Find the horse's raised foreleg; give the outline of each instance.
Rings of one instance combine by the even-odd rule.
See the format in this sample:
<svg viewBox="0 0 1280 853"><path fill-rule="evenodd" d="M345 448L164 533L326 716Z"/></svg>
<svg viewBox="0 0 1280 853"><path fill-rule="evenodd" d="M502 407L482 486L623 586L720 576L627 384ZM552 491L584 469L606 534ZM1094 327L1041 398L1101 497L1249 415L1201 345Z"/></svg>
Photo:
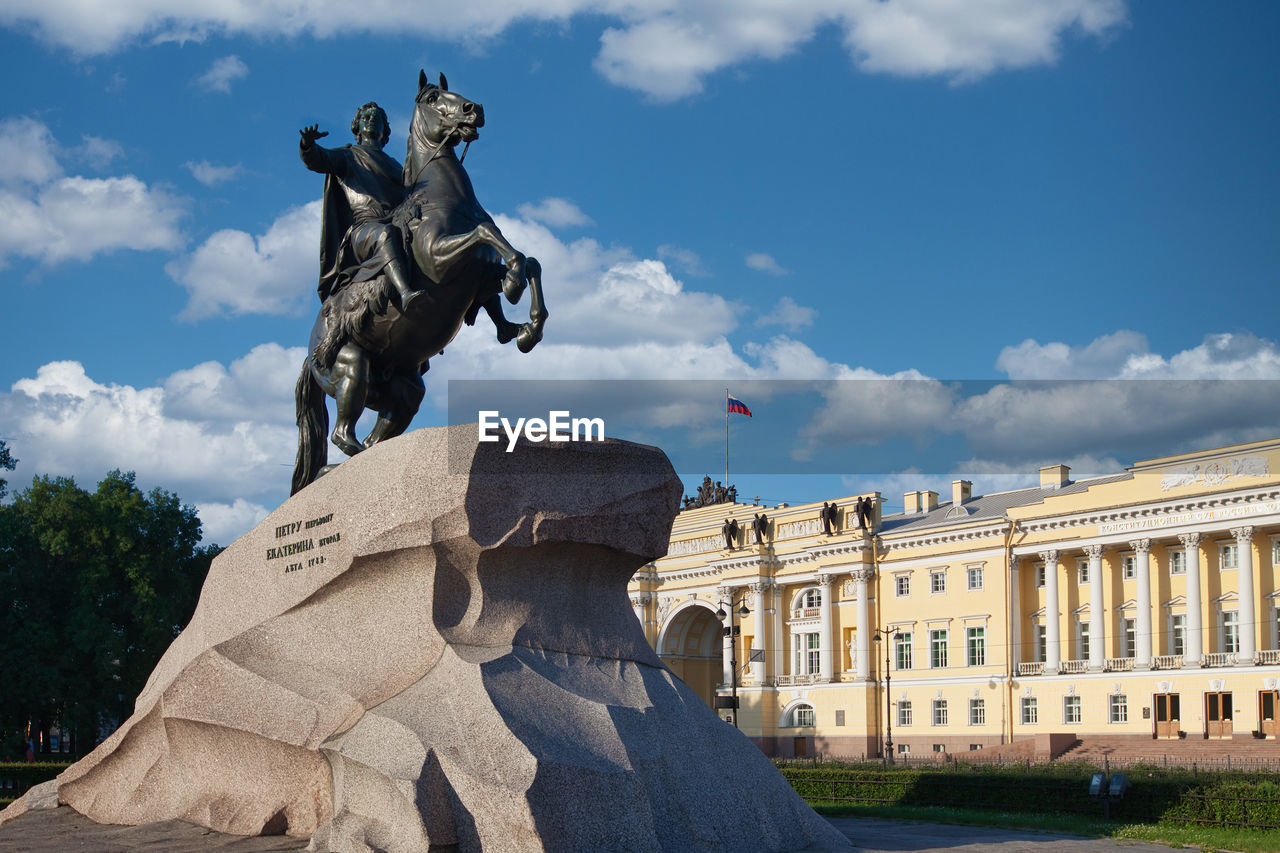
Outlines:
<svg viewBox="0 0 1280 853"><path fill-rule="evenodd" d="M435 239L426 247L428 258L419 257L419 263L432 279L439 281L443 279L443 273L468 257L477 246L488 245L500 255L507 271L502 283L503 292L512 304L518 302L526 286L526 258L507 241L495 224L486 222L469 232L441 236ZM427 260L437 274L432 274L422 260Z"/></svg>
<svg viewBox="0 0 1280 853"><path fill-rule="evenodd" d="M356 422L364 410L368 395L371 370L368 356L361 348L349 342L340 349L330 374L334 382L334 395L337 411L334 429L331 438L332 443L349 456L353 456L365 449L364 445L357 441L354 432Z"/></svg>
<svg viewBox="0 0 1280 853"><path fill-rule="evenodd" d="M526 271L528 279L530 298L530 322L521 325L517 338L517 346L520 351L527 353L542 339L544 325L549 313L545 306L541 278L541 266L537 260L531 257L526 259Z"/></svg>

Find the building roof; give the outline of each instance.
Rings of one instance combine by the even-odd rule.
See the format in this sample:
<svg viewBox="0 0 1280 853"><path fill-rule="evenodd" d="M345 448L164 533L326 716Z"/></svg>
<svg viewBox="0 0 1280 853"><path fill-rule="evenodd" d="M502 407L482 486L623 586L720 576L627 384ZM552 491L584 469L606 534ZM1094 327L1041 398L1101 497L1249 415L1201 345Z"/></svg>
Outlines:
<svg viewBox="0 0 1280 853"><path fill-rule="evenodd" d="M879 533L882 535L914 531L972 521L1003 519L1010 508L1041 503L1047 498L1083 492L1094 486L1131 479L1133 474L1126 472L1072 482L1056 487L1037 487L978 496L964 502L958 509L953 501L941 502L937 508L928 512L899 513L883 517Z"/></svg>

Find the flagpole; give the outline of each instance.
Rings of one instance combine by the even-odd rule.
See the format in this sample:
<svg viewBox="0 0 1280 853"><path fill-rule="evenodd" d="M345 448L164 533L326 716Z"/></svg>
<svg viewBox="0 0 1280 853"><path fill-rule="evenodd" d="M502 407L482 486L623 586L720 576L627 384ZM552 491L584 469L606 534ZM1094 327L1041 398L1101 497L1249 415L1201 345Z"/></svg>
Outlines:
<svg viewBox="0 0 1280 853"><path fill-rule="evenodd" d="M725 390L726 395L725 402L725 468L724 489L729 488L729 393L727 387Z"/></svg>

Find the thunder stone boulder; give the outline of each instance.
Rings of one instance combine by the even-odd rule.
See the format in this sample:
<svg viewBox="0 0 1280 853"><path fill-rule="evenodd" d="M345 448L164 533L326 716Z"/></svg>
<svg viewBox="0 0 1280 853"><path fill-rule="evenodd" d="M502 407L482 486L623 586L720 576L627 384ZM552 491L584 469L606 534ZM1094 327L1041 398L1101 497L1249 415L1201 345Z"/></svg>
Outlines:
<svg viewBox="0 0 1280 853"><path fill-rule="evenodd" d="M844 838L804 804L754 745L722 721L661 663L645 640L624 590L636 568L664 553L682 486L658 449L622 442L519 445L513 453L475 441L475 426L423 430L374 446L298 493L215 560L191 623L167 651L136 701L135 712L105 743L58 778L57 799L98 822L137 824L179 818L231 833L309 836L316 851L425 851L436 844L491 851L847 849Z"/></svg>

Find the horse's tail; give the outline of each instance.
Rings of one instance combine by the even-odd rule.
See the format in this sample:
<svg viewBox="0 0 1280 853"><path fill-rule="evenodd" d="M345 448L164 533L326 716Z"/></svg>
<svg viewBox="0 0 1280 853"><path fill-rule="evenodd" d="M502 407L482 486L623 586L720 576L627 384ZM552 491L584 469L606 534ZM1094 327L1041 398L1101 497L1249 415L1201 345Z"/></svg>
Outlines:
<svg viewBox="0 0 1280 853"><path fill-rule="evenodd" d="M299 431L299 441L292 482L291 495L295 494L316 479L320 470L327 462L328 413L323 390L311 372L309 357L304 359L301 372L295 388L296 414Z"/></svg>

